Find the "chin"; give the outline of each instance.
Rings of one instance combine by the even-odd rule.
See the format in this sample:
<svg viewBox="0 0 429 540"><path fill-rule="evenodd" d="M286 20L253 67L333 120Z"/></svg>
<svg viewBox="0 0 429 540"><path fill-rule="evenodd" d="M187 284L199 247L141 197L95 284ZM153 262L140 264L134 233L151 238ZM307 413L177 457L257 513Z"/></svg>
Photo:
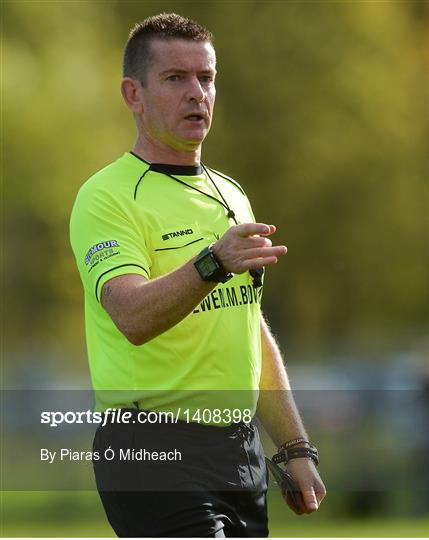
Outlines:
<svg viewBox="0 0 429 540"><path fill-rule="evenodd" d="M192 140L194 141L185 141L183 145L183 150L186 152L192 152L200 150L202 141L198 141Z"/></svg>
<svg viewBox="0 0 429 540"><path fill-rule="evenodd" d="M202 134L196 135L189 135L183 138L183 141L186 147L194 149L197 149L201 145L204 140L206 136L206 133Z"/></svg>

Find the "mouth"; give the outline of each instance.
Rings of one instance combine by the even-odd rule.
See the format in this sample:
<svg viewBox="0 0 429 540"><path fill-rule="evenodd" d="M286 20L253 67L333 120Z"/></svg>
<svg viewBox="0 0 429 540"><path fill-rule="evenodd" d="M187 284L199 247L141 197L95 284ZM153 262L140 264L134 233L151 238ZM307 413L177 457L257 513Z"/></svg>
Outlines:
<svg viewBox="0 0 429 540"><path fill-rule="evenodd" d="M185 116L184 119L188 121L197 123L200 122L205 122L207 118L208 117L204 114L196 113L192 113Z"/></svg>

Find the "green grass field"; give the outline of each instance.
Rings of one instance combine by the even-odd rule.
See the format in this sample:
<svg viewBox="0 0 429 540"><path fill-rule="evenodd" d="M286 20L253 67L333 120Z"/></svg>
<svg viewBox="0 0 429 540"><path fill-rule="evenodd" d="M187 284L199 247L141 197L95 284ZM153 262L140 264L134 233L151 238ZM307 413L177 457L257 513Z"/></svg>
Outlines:
<svg viewBox="0 0 429 540"><path fill-rule="evenodd" d="M0 537L113 537L114 534L108 523L96 492L62 492L58 493L28 492L3 492L1 496L2 515ZM269 492L270 537L425 537L429 537L429 517L391 516L381 516L362 519L340 517L336 518L332 506L336 505L326 500L317 513L310 515L296 516L283 503L277 492Z"/></svg>
<svg viewBox="0 0 429 540"><path fill-rule="evenodd" d="M310 516L302 517L299 521L289 516L285 516L284 524L278 524L270 526L270 537L428 537L429 531L429 520L393 519L389 520L373 519L363 521L353 520L326 521L322 523L312 522ZM33 522L25 521L8 523L2 532L2 537L24 537L28 536L35 537L111 537L115 535L106 520L97 520L91 521L83 521L75 520L71 522L66 520L59 522Z"/></svg>

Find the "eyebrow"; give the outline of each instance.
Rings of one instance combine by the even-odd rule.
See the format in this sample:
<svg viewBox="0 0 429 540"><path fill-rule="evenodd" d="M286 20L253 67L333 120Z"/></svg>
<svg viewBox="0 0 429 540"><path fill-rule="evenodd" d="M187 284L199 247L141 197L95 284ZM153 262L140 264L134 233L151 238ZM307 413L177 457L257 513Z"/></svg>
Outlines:
<svg viewBox="0 0 429 540"><path fill-rule="evenodd" d="M173 67L163 71L159 73L159 77L165 75L169 73L175 73L184 74L189 73L189 71L184 69L176 68ZM197 72L200 73L211 74L215 74L218 72L214 69L204 69Z"/></svg>

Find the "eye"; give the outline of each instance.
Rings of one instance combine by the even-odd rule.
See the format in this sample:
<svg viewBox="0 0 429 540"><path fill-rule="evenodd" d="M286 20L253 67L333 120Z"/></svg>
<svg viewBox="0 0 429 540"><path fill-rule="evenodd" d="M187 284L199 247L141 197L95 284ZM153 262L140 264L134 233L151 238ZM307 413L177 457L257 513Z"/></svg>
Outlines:
<svg viewBox="0 0 429 540"><path fill-rule="evenodd" d="M209 75L203 75L199 77L200 82L207 84L213 82L214 79L213 76Z"/></svg>
<svg viewBox="0 0 429 540"><path fill-rule="evenodd" d="M170 75L167 77L167 81L168 80L173 82L181 80L181 76L176 74L172 74L174 75Z"/></svg>

